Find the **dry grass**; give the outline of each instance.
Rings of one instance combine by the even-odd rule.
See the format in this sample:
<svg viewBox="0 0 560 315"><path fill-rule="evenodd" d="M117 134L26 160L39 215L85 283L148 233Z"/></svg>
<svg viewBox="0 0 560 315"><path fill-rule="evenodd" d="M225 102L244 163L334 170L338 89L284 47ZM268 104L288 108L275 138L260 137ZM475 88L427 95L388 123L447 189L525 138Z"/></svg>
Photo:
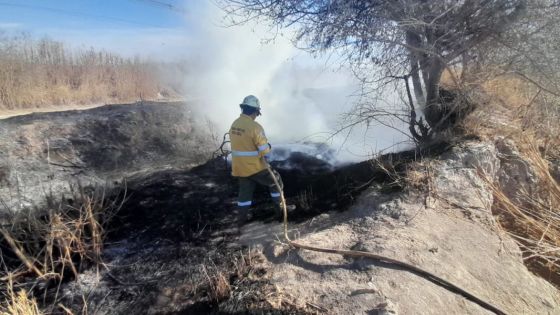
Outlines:
<svg viewBox="0 0 560 315"><path fill-rule="evenodd" d="M229 273L234 279L230 286L231 290L228 297L221 302L219 308L221 312L235 314L324 314L329 312L320 306L303 300L276 286L271 283L267 271L268 267L266 263L267 260L261 251L256 249L249 249L234 256L233 264L234 270L233 274Z"/></svg>
<svg viewBox="0 0 560 315"><path fill-rule="evenodd" d="M558 149L560 145L560 126L557 122L560 118L560 99L544 92L534 85L518 77L507 77L503 76L480 83L480 87L484 92L478 101L481 105L476 112L471 115L463 122L462 126L467 132L490 140L498 134L512 139L517 143L530 142L546 148L546 159L560 156Z"/></svg>
<svg viewBox="0 0 560 315"><path fill-rule="evenodd" d="M222 301L230 296L231 288L228 278L224 274L223 272L219 272L211 276L208 276L209 286L208 297L213 301Z"/></svg>
<svg viewBox="0 0 560 315"><path fill-rule="evenodd" d="M219 270L213 263L210 268L205 265L201 266L202 271L206 278L206 283L201 283L195 288L195 292L198 287L206 288L206 293L209 300L215 302L219 302L229 297L232 290L229 280L224 270Z"/></svg>
<svg viewBox="0 0 560 315"><path fill-rule="evenodd" d="M262 252L258 250L254 249L249 249L245 252L241 252L238 256L234 257L233 263L235 274L236 279L241 279L252 278L255 272L260 268L259 266L266 260Z"/></svg>
<svg viewBox="0 0 560 315"><path fill-rule="evenodd" d="M519 245L523 253L523 257L529 268L560 287L560 185L551 174L553 163L560 161L560 99L542 91L536 86L518 77L507 77L503 76L488 80L480 84L485 93L480 102L484 104L462 123L463 130L484 139L493 141L497 136L512 140L519 152L520 158L526 162L529 168L534 174L536 184L531 185L530 191L519 189L515 195L511 195L512 187L504 187L484 176L494 193L493 211L500 225Z"/></svg>
<svg viewBox="0 0 560 315"><path fill-rule="evenodd" d="M534 91L531 87L531 84L516 77L498 77L482 83L483 90L492 97L504 105L512 109L516 109L527 106L530 102L534 95Z"/></svg>
<svg viewBox="0 0 560 315"><path fill-rule="evenodd" d="M432 187L433 175L432 168L430 160L425 160L413 163L407 165L406 172L404 177L404 181L407 187L413 190L418 190L423 191L430 190L431 185Z"/></svg>
<svg viewBox="0 0 560 315"><path fill-rule="evenodd" d="M316 198L315 197L313 193L313 191L311 187L309 187L309 188L302 191L297 195L296 199L296 203L299 209L307 210L311 210L313 206L313 204Z"/></svg>
<svg viewBox="0 0 560 315"><path fill-rule="evenodd" d="M260 278L258 274L260 270L260 266L264 261L263 255L260 251L253 249L249 249L232 255L232 259L231 263L219 266L212 261L202 265L200 267L205 280L190 288L190 294L196 295L196 292L206 292L206 295L210 301L219 302L226 300L230 297L234 289L242 287L244 282L248 282ZM236 284L232 287L232 281Z"/></svg>
<svg viewBox="0 0 560 315"><path fill-rule="evenodd" d="M177 66L173 67L163 64L137 58L124 58L112 53L90 49L78 52L68 49L60 42L48 39L36 40L24 35L8 37L0 35L0 109L8 110L49 106L126 102L155 99L159 97L178 97L171 85L177 85L166 78L163 73L176 71Z"/></svg>
<svg viewBox="0 0 560 315"><path fill-rule="evenodd" d="M549 163L533 145L528 144L529 148L525 151L534 170L538 181L534 190L528 191L524 188L517 196L509 196L499 184L494 183L486 178L494 193L495 198L493 208L499 223L514 240L519 244L522 251L524 260L532 270L540 274L558 286L560 282L560 185L550 174Z"/></svg>
<svg viewBox="0 0 560 315"><path fill-rule="evenodd" d="M109 220L113 217L122 204L122 200L110 200L106 198L103 190L95 190L88 192L81 188L74 192L74 197L70 200L55 202L50 199L48 210L43 212L35 211L13 213L8 226L0 228L3 246L10 250L3 253L5 271L0 274L2 281L10 281L6 285L15 282L20 286L33 288L40 283L60 283L69 276L77 278L82 264L89 263L100 264L104 238L106 234L104 228ZM7 296L8 304L18 304L22 297L12 294ZM0 289L6 292L10 292L10 286L1 285ZM58 288L52 304L57 304L58 294Z"/></svg>
<svg viewBox="0 0 560 315"><path fill-rule="evenodd" d="M412 191L429 191L431 188L433 178L431 162L429 159L424 159L420 158L416 161L413 161L400 165L395 164L393 160L381 160L378 158L372 160L372 166L382 171L387 176L388 181L385 185L388 187L398 187Z"/></svg>
<svg viewBox="0 0 560 315"><path fill-rule="evenodd" d="M398 171L394 162L392 159L386 159L388 160L377 158L373 158L371 164L372 162L372 167L380 170L388 177L389 181L387 185L391 186L406 187L406 179L402 172Z"/></svg>
<svg viewBox="0 0 560 315"><path fill-rule="evenodd" d="M560 287L560 212L560 185L550 174L548 162L533 145L528 152L531 164L536 172L538 182L535 186L536 190L530 192L524 189L515 196L508 195L500 185L493 182L485 177L494 194L494 200L493 211L500 225L520 246L524 260L531 270L539 274L556 285Z"/></svg>
<svg viewBox="0 0 560 315"><path fill-rule="evenodd" d="M181 310L195 302L200 302L217 305L220 313L242 314L247 313L262 313L258 311L251 312L262 308L265 303L270 283L264 279L266 274L265 263L266 259L260 250L249 249L232 252L226 256L209 257L198 266L198 270L190 274L193 278L186 280L178 285L164 288L158 299L158 313L173 313Z"/></svg>
<svg viewBox="0 0 560 315"><path fill-rule="evenodd" d="M35 299L29 296L25 290L21 290L16 293L14 290L13 285L12 275L10 274L8 278L7 285L7 298L5 302L0 306L0 315L40 315L44 314L41 312Z"/></svg>

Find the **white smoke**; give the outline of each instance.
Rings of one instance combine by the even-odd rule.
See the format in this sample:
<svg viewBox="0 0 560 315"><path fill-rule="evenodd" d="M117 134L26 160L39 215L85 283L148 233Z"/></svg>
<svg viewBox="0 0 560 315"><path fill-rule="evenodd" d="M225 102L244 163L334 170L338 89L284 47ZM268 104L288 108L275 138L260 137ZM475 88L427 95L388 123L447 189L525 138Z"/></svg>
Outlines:
<svg viewBox="0 0 560 315"><path fill-rule="evenodd" d="M246 95L253 94L260 98L263 114L257 121L263 125L269 139L273 145L291 143L304 139L308 141L324 141L328 139L333 147L345 146L339 159L361 160L378 150L391 145L404 139L393 130L379 127L371 128L369 133L359 132L348 138L343 134L336 137L330 137L341 114L351 109L353 100L350 96L358 87L358 83L348 70L342 68L325 58L313 59L306 53L294 47L287 36L278 36L271 42L263 44L262 39L271 37L267 27L251 24L232 27L224 27L222 21L224 14L220 9L203 1L195 5L189 5L188 29L190 41L187 55L190 73L186 81L185 91L187 98L194 106L194 111L212 121L217 127L217 133L227 132L232 122L240 113L239 104ZM371 130L376 135L373 139L365 138L371 136Z"/></svg>

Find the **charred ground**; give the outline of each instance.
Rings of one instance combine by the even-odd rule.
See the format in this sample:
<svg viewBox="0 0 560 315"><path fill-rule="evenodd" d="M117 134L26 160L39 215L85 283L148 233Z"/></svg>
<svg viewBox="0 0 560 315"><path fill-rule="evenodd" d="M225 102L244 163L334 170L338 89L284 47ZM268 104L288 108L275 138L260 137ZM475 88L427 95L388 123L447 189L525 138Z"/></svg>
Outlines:
<svg viewBox="0 0 560 315"><path fill-rule="evenodd" d="M5 124L24 140L20 146L25 148L38 133L29 136L29 130L47 130L46 137L52 134L60 137L77 134L86 140L62 147L71 154L54 154L52 142L39 138L37 143L46 143L45 150L34 152L31 157L42 162L61 157L64 163L56 167L86 175L88 169L97 170L96 174L110 174L115 187L105 192L107 200L119 200L120 209L106 227L107 237L101 259L103 263L100 267L72 257L80 272L77 278L66 271L64 281L33 279L32 273L17 285L30 289L34 296L41 296L43 306L53 305L53 313L64 312L56 304L61 303L79 312L86 304L88 309L113 314L147 313L162 314L231 313L241 310L301 313L305 311L289 305L272 306L262 297L274 289L264 278L267 272L259 263L262 259L251 250L239 245L235 219L237 184L223 158L215 158L195 168L181 168L183 153L192 156L191 145L173 145L171 156L180 162L175 165L157 158L161 152L169 155L166 147L158 146L159 136L144 142L145 120L153 121L162 139L182 137L196 142L201 137L194 126L179 130L176 126L189 119L174 113L184 113L185 105L177 104L161 107L157 104L140 104L136 106L107 107L86 112L89 121L78 113L57 113L15 118ZM321 159L298 151L271 164L282 176L288 202L298 207L289 216L290 222L300 222L322 213L347 209L362 191L372 186L382 192L395 192L403 189L404 184L395 179L406 171L408 164L422 156L434 156L448 148L448 144L438 144L420 151L409 151L384 155L375 160L335 167ZM266 191L261 189L256 192L252 220L270 223L278 219ZM17 259L3 239L2 254L16 265ZM121 170L126 156L135 156L133 165ZM114 182L118 174L127 178L122 183ZM33 168L51 170L52 164ZM59 122L53 125L42 121L51 119ZM55 126L65 126L60 136ZM87 143L99 141L98 145L90 148ZM174 121L171 127L164 126L173 117ZM127 195L120 205L124 190ZM72 173L76 180L83 178ZM151 161L157 161L155 169Z"/></svg>
<svg viewBox="0 0 560 315"><path fill-rule="evenodd" d="M235 208L237 193L237 182L230 174L230 170L222 158L216 158L190 170L167 170L131 178L126 182L128 198L112 225L111 237L116 239L136 234L141 238L164 237L176 241L192 240L201 235L232 227L235 222ZM289 218L291 222L298 222L322 213L332 211L344 211L363 190L372 185L377 185L382 192L395 192L403 189L403 183L395 180L395 176L403 175L409 163L417 160L422 156L434 155L446 150L450 145L444 142L418 151L414 150L388 154L372 160L333 168L329 163L304 153L293 152L287 160L271 162L272 166L280 173L284 184L284 192L289 204L295 204L298 209L290 213ZM255 196L255 204L252 210L253 219L268 222L277 219L267 191L263 187L258 187Z"/></svg>
<svg viewBox="0 0 560 315"><path fill-rule="evenodd" d="M232 313L249 309L253 312L305 313L306 311L288 306L271 308L264 300L264 295L270 293L270 284L262 278L267 272L265 268L259 267L257 255L237 243L238 232L235 219L236 183L219 157L190 170L167 170L130 179L127 183L127 200L111 225L104 261L113 267L103 276L99 286L92 290L91 304L104 309L109 306L118 313L134 310L142 313L149 309L158 314ZM298 222L328 211L344 211L362 190L376 184L381 191L392 192L403 189L378 163L391 164L395 172L404 172L406 165L418 157L419 152L410 151L382 156L376 163L370 161L333 168L324 162L311 156L299 153L292 154L288 160L275 162L274 166L282 176L288 201L298 207L290 216L290 222ZM260 189L256 194L256 204L253 210L253 220L272 222L276 217L266 191ZM68 296L76 299L78 291L73 283L66 288ZM228 290L217 295L216 283L219 279ZM441 144L421 154L443 150L447 147ZM237 303L235 297L245 296ZM77 304L75 299L68 304Z"/></svg>

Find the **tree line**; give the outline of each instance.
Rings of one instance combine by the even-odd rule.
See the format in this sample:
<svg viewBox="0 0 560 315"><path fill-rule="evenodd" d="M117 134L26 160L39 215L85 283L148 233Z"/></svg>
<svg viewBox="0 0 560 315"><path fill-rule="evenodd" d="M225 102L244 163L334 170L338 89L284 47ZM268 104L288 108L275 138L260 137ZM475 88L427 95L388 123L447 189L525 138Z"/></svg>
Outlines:
<svg viewBox="0 0 560 315"><path fill-rule="evenodd" d="M166 79L164 75L166 69L174 68L175 72L177 66L144 59L139 57L125 58L114 53L93 48L73 50L65 46L62 42L47 38L35 39L26 34L9 35L0 33L0 109L12 109L71 104L86 104L136 101L142 99L152 99L176 96L181 86Z"/></svg>

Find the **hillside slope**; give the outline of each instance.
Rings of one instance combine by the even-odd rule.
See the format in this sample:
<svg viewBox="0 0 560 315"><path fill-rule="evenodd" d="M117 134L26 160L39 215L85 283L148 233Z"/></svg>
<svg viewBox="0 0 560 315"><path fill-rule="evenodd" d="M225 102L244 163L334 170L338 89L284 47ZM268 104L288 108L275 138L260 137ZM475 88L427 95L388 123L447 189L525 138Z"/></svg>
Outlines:
<svg viewBox="0 0 560 315"><path fill-rule="evenodd" d="M549 283L528 271L523 262L518 246L498 228L491 211L493 193L477 173L482 170L491 177L496 179L501 169L498 151L492 143L467 142L433 161L430 166L433 177L425 194L417 193L382 195L371 187L347 213L324 215L291 228L291 234L300 235L299 242L322 247L362 250L398 259L420 267L452 282L510 314L557 314L560 310L558 291ZM460 296L407 271L363 259L355 259L306 251L295 251L276 242L281 238L280 226L255 223L245 227L240 241L244 244L261 248L272 270L268 279L295 304L312 312L318 305L322 311L331 314L480 314L488 312Z"/></svg>
<svg viewBox="0 0 560 315"><path fill-rule="evenodd" d="M77 110L26 115L0 120L0 194L4 207L13 210L38 204L51 194L56 195L68 190L68 186L80 182L85 185L108 185L114 180L119 181L135 172L150 171L171 166L186 167L194 165L206 159L215 145L210 142L208 130L196 123L186 103L161 103L143 102L135 104L109 105L87 110Z"/></svg>

